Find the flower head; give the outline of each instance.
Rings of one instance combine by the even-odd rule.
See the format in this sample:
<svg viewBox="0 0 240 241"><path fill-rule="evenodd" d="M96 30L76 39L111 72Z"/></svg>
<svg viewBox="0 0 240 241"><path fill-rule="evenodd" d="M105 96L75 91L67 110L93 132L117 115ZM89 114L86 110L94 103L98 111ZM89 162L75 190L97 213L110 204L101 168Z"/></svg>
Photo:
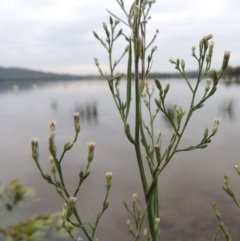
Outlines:
<svg viewBox="0 0 240 241"><path fill-rule="evenodd" d="M158 223L160 222L160 218L155 218L155 222Z"/></svg>
<svg viewBox="0 0 240 241"><path fill-rule="evenodd" d="M217 131L220 124L220 121L222 121L218 118L217 117L214 121L213 132L214 135Z"/></svg>
<svg viewBox="0 0 240 241"><path fill-rule="evenodd" d="M111 180L112 176L113 173L111 172L106 172L106 178L107 180Z"/></svg>
<svg viewBox="0 0 240 241"><path fill-rule="evenodd" d="M66 204L65 202L62 207L65 211L66 210L68 206L67 202Z"/></svg>
<svg viewBox="0 0 240 241"><path fill-rule="evenodd" d="M54 175L57 171L57 168L55 160L53 156L50 156L49 158L51 165L51 170Z"/></svg>
<svg viewBox="0 0 240 241"><path fill-rule="evenodd" d="M211 84L211 80L209 79L207 79L205 87L205 91L208 92L209 89Z"/></svg>
<svg viewBox="0 0 240 241"><path fill-rule="evenodd" d="M76 133L79 133L80 131L79 115L79 112L77 112L73 114L74 120L74 125Z"/></svg>
<svg viewBox="0 0 240 241"><path fill-rule="evenodd" d="M32 150L32 156L35 161L38 161L39 154L38 145L38 141L35 137L31 142Z"/></svg>
<svg viewBox="0 0 240 241"><path fill-rule="evenodd" d="M79 122L79 112L75 112L73 115L74 119L74 121Z"/></svg>
<svg viewBox="0 0 240 241"><path fill-rule="evenodd" d="M227 70L229 60L230 58L231 52L229 51L225 51L222 64L222 71L225 72L226 68Z"/></svg>
<svg viewBox="0 0 240 241"><path fill-rule="evenodd" d="M95 142L89 142L87 143L88 147L88 150L92 152L93 150L94 152L95 146Z"/></svg>
<svg viewBox="0 0 240 241"><path fill-rule="evenodd" d="M53 121L49 123L50 130L53 132L56 130L56 121Z"/></svg>
<svg viewBox="0 0 240 241"><path fill-rule="evenodd" d="M70 203L75 204L77 199L77 198L72 196L72 197L69 198L69 205Z"/></svg>
<svg viewBox="0 0 240 241"><path fill-rule="evenodd" d="M132 199L134 203L137 199L137 193L135 193L132 195Z"/></svg>

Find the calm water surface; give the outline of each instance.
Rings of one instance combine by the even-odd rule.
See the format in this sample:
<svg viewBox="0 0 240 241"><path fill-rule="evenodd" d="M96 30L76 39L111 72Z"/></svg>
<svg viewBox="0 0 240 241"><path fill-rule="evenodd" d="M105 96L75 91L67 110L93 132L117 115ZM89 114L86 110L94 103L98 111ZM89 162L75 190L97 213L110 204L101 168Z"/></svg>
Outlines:
<svg viewBox="0 0 240 241"><path fill-rule="evenodd" d="M55 193L53 186L48 185L41 177L31 157L30 142L33 137L38 137L40 145L40 161L45 172L49 172L49 157L47 140L49 133L48 123L53 120L57 120L57 131L56 140L59 154L65 142L73 140L74 130L72 115L75 111L81 111L81 131L78 141L73 149L67 153L63 162L64 173L69 193L74 192L78 179L79 170L85 168L87 153L87 142L96 141L95 157L91 167L91 175L83 185L78 197L78 207L83 220L91 222L101 208L105 192L105 172L113 171L113 182L110 197L110 208L103 216L98 231L99 240L131 240L125 224L129 216L123 207L122 200L131 201L132 193L138 193L139 198L143 200L141 193L141 186L134 151L124 136L122 123L115 107L106 83L101 81L90 82L76 82L44 84L37 88L31 88L30 84L26 84L27 88L20 87L18 91L14 91L10 88L0 84L0 136L1 140L0 151L0 182L7 182L14 178L18 178L22 184L33 187L42 201L33 204L29 207L22 207L15 210L14 214L1 219L1 225L13 223L13 218L17 221L39 213L49 213L61 211L63 201ZM223 177L226 172L230 177L231 188L239 190L239 179L234 169L235 164L240 165L239 150L240 138L240 86L234 85L230 86L220 85L217 94L206 103L204 108L195 113L185 133L180 146L185 147L199 142L206 127L212 128L214 119L219 116L221 120L219 131L207 149L177 154L159 179L160 206L161 212L160 232L159 240L170 241L207 241L211 240L217 228L217 221L212 210L212 202L217 201L225 224L235 241L240 240L240 231L239 227L240 217L239 212L231 200L222 190ZM171 86L167 100L167 104L171 106L175 103L187 109L190 96L190 92L186 84L180 80L170 80ZM171 129L163 116L159 115L156 119L155 129L162 130L163 136L162 145L165 149L171 134ZM97 112L96 119L86 112L87 107L91 110L92 106L96 106ZM232 111L225 111L231 100L233 104ZM125 98L124 84L121 85L122 94ZM163 81L164 86L169 81ZM204 85L199 87L204 91Z"/></svg>

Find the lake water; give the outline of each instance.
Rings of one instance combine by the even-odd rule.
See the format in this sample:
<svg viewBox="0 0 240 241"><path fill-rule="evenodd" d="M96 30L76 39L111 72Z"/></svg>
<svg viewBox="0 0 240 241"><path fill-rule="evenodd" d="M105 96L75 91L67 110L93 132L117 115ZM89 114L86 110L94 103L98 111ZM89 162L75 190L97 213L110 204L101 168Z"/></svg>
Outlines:
<svg viewBox="0 0 240 241"><path fill-rule="evenodd" d="M77 184L79 171L85 167L87 154L87 142L96 141L95 157L91 167L91 175L84 183L78 197L77 206L83 220L90 223L101 209L105 191L105 174L108 170L113 172L112 186L109 199L111 205L101 220L97 234L98 240L132 240L126 226L126 220L130 217L122 205L122 200L127 200L130 205L133 193L138 193L139 199L143 201L141 186L134 150L125 137L120 117L116 109L106 82L102 81L81 82L55 82L32 87L27 83L14 90L8 85L0 84L0 136L1 140L0 151L0 181L5 183L16 177L21 183L34 188L42 201L33 204L29 207L17 208L13 213L1 219L1 225L13 223L13 218L17 221L39 213L49 213L61 211L63 201L55 192L53 186L47 184L41 177L31 157L30 141L34 137L38 137L40 148L40 162L45 172L50 172L48 145L49 128L48 123L53 120L57 122L56 144L60 153L65 142L72 140L74 136L73 113L78 110L82 111L81 124L81 132L75 147L64 157L63 168L66 181L70 193L74 191ZM207 241L212 240L218 224L212 208L212 202L217 202L225 225L235 241L239 240L240 232L239 226L240 218L239 211L232 201L222 190L224 173L229 174L231 188L239 192L239 179L234 168L235 163L240 165L240 103L240 86L236 85L227 86L220 84L218 91L205 105L203 109L194 113L180 145L183 148L201 141L205 127L212 129L214 119L220 116L221 122L219 130L208 149L177 153L159 178L160 208L161 212L160 233L159 240L170 241ZM190 96L190 92L183 80L162 80L164 86L170 81L171 86L166 103L171 106L175 103L187 109ZM164 117L160 115L156 118L155 128L163 133L163 148L165 148L170 137L172 131ZM97 109L97 118L87 117L86 108L95 105ZM225 111L230 102L233 102L232 111ZM124 97L124 82L120 87ZM204 90L204 84L199 87ZM150 87L153 82L149 81Z"/></svg>

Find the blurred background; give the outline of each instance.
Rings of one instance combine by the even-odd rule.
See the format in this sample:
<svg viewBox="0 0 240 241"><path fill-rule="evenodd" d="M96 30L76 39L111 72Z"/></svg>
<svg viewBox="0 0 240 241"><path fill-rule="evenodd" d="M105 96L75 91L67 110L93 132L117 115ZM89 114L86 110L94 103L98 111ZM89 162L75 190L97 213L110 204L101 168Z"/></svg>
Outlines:
<svg viewBox="0 0 240 241"><path fill-rule="evenodd" d="M101 220L97 235L100 240L131 240L125 223L129 216L122 204L122 199L131 202L133 192L138 194L139 198L143 200L141 186L134 151L124 135L123 127L106 82L99 77L93 59L97 57L104 72L108 72L107 54L92 34L93 29L104 39L103 22L108 22L108 14L106 8L124 18L120 9L115 1L60 1L24 1L10 0L0 2L0 132L0 181L5 184L15 177L24 185L34 188L40 200L28 206L19 207L9 214L0 214L0 226L7 226L41 213L53 213L61 211L63 202L55 192L54 188L46 183L41 177L31 156L30 140L37 136L40 147L40 161L45 172L50 172L48 145L49 128L47 124L51 121L57 121L56 141L59 156L65 142L73 140L74 135L73 112L80 112L81 130L77 144L66 156L63 162L64 174L70 193L74 191L78 180L79 171L85 168L87 161L87 142L96 141L95 157L91 169L91 174L82 187L77 202L79 211L85 223L93 221L101 207L105 192L105 172L113 171L113 183L110 195L110 207ZM184 58L187 70L193 73L197 70L197 62L191 57L191 48L194 44L197 48L200 39L207 34L213 34L215 45L212 66L215 70L220 70L224 51L231 51L230 66L215 95L192 118L180 145L182 148L199 143L206 127L211 130L215 117L221 118L221 123L217 134L207 149L177 154L160 178L159 185L161 218L160 227L160 240L192 241L211 241L218 224L211 205L215 200L218 204L224 223L234 240L238 240L240 215L233 202L222 190L223 176L227 173L230 177L230 184L232 189L239 191L239 180L233 165L240 165L239 154L240 132L240 98L239 71L240 61L239 48L240 30L236 20L239 14L239 1L178 1L157 1L153 6L149 27L148 40L160 29L155 44L159 47L155 54L152 72L159 75L167 73L169 78L161 78L163 87L169 82L171 86L166 102L170 108L175 103L187 110L189 105L190 92L184 80L175 76L177 72L167 59ZM162 149L166 148L172 131L164 116L160 115L156 119L155 128L163 133ZM117 59L128 44L123 38L117 42L114 54ZM126 60L124 58L117 71L126 72ZM120 82L121 96L125 97L125 81ZM200 84L199 99L204 91L206 80ZM193 85L196 81L193 75L190 81ZM153 80L149 78L149 86L154 85ZM127 2L126 9L132 6ZM148 118L145 110L144 117Z"/></svg>

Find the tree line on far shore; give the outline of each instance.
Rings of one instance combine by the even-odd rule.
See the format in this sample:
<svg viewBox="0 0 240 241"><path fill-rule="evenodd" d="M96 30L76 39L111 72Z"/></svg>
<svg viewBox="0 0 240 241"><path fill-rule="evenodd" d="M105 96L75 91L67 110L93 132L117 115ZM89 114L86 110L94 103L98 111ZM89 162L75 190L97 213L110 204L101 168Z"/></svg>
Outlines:
<svg viewBox="0 0 240 241"><path fill-rule="evenodd" d="M0 81L37 81L35 80L42 81L54 81L65 80L63 81L72 80L89 80L102 79L101 76L95 75L80 75L60 74L50 73L39 71L35 71L26 69L18 68L6 68L0 67ZM178 73L160 73L154 72L156 73L149 73L147 77L149 79L153 79L157 78L161 79L182 78L182 76ZM240 66L236 66L238 67L228 67L225 74L224 75L225 78L230 78L234 77L239 78L240 76ZM188 78L197 78L198 76L198 72L196 71L187 71L186 74Z"/></svg>

